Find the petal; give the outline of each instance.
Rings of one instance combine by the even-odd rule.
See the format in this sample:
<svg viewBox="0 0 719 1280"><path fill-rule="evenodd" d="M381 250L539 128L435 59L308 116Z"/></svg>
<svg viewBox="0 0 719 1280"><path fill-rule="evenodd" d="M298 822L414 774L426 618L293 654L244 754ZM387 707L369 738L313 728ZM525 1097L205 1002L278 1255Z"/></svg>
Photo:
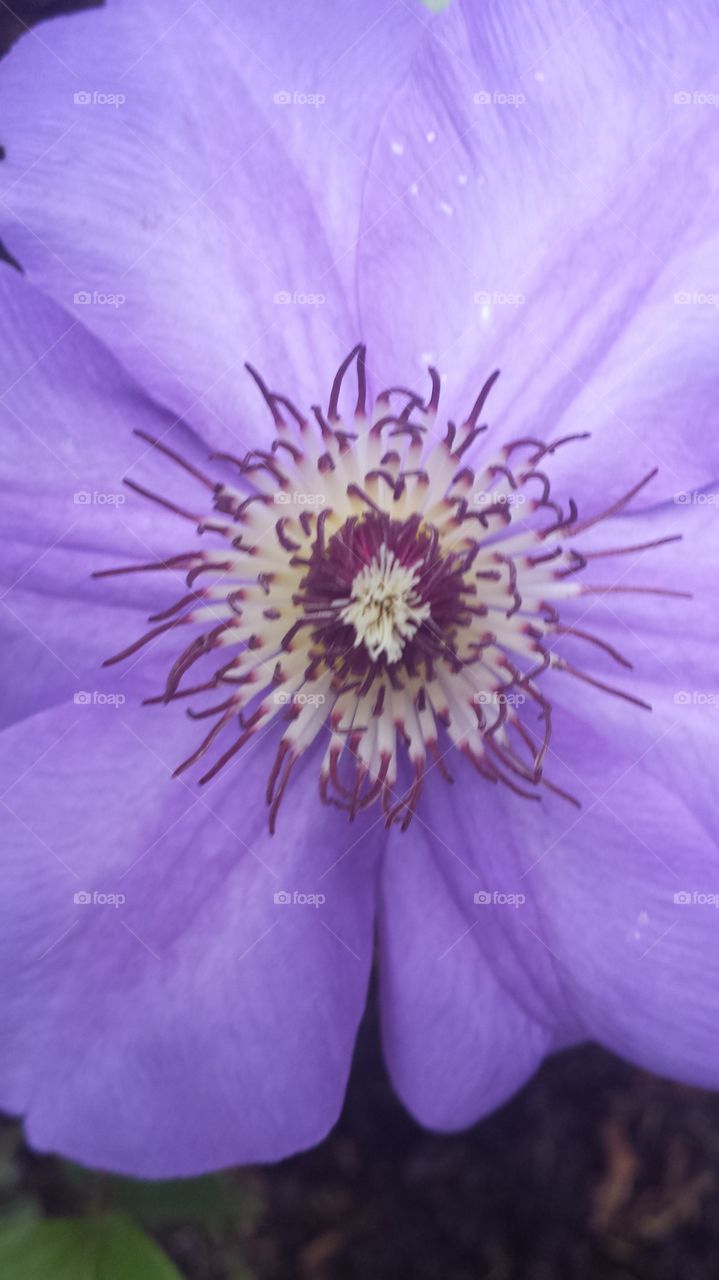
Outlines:
<svg viewBox="0 0 719 1280"><path fill-rule="evenodd" d="M652 714L627 714L626 704L581 687L588 704L599 717L606 740L618 739L666 788L677 788L676 770L682 768L680 795L688 810L711 831L715 818L715 803L707 772L712 736L719 732L718 697L715 674L719 566L716 553L719 492L679 493L673 505L600 524L586 536L588 548L645 546L637 553L594 560L582 577L601 586L598 594L567 602L562 620L606 641L632 665L631 672L622 671L596 647L567 639L565 654L592 676L639 697L652 707ZM558 703L570 709L578 688L558 678L554 686ZM655 541L671 537L677 540L658 546ZM554 736L561 754L560 738Z"/></svg>
<svg viewBox="0 0 719 1280"><path fill-rule="evenodd" d="M25 1114L30 1143L91 1165L144 1177L187 1175L228 1164L276 1159L319 1140L338 1116L367 985L372 943L375 842L366 830L348 827L343 815L319 809L314 761L299 771L274 839L267 835L264 789L273 749L257 745L206 791L169 777L181 754L196 746L198 727L181 717L108 705L43 713L1 736L5 774L12 779L2 816L6 922L2 934L4 1048L0 1084L3 1107Z"/></svg>
<svg viewBox="0 0 719 1280"><path fill-rule="evenodd" d="M619 559L597 561L583 576L596 581L596 564L603 565L604 581L621 591L574 605L565 618L607 641L635 663L634 670L618 672L604 650L567 639L560 651L592 677L651 703L651 713L556 671L540 677L542 692L552 705L552 736L544 776L581 802L578 812L550 793L538 805L472 777L454 754L448 762L459 784L452 790L431 778L428 806L419 815L435 831L435 850L467 919L464 935L457 922L455 952L481 950L495 980L534 1022L557 1028L562 1042L590 1036L641 1065L697 1084L717 1086L717 970L719 966L715 909L719 900L716 791L711 766L719 747L719 699L714 678L717 582L715 521L719 494L704 503L679 503L650 514L615 519L594 532L597 546L628 546L683 532L684 539ZM661 585L694 591L692 600L643 594ZM471 928L472 879L483 896L479 921ZM640 595L622 594L623 587L641 586Z"/></svg>
<svg viewBox="0 0 719 1280"><path fill-rule="evenodd" d="M174 544L177 518L144 501L134 503L121 482L129 472L148 487L159 486L167 494L169 473L172 479L172 495L178 503L199 499L197 483L156 454L146 441L133 434L143 431L182 453L191 464L207 464L208 449L186 425L154 404L102 345L82 324L25 282L18 273L4 264L0 265L0 301L5 319L4 341L0 357L0 461L2 465L3 501L0 513L2 536L42 550L59 538L79 553L145 556L149 539L162 542L161 550ZM132 532L124 508L133 505Z"/></svg>
<svg viewBox="0 0 719 1280"><path fill-rule="evenodd" d="M436 1128L454 1128L476 1120L519 1086L546 1051L590 1036L648 1068L700 1084L717 1085L717 905L719 898L716 790L709 766L719 746L719 696L714 687L717 581L715 521L719 495L706 493L653 512L613 519L588 532L579 543L592 550L639 545L681 533L683 540L592 563L582 577L619 588L612 596L585 597L566 608L566 620L607 641L634 662L634 670L618 672L605 650L566 637L561 651L589 675L652 703L652 714L558 673L539 679L553 706L553 731L545 776L581 801L579 813L551 793L538 805L474 776L455 752L445 762L456 778L452 788L430 775L412 834L390 837L381 883L383 1026L388 1061L397 1090L420 1120ZM691 600L643 593L646 588L692 591Z"/></svg>
<svg viewBox="0 0 719 1280"><path fill-rule="evenodd" d="M593 453L565 449L556 459L552 474L571 480L577 498L620 494L636 475L660 465L664 494L702 485L719 475L719 443L706 426L719 390L714 347L718 299L716 182L719 160L714 114L696 87L713 83L716 6L706 3L668 12L651 6L505 3L456 3L431 24L410 75L388 106L371 159L360 244L359 294L364 329L378 380L417 380L427 362L440 366L451 415L467 410L486 375L497 366L503 371L489 408L494 448L512 437L594 432ZM656 486L637 501L656 502Z"/></svg>
<svg viewBox="0 0 719 1280"><path fill-rule="evenodd" d="M297 5L273 4L194 4L179 14L170 2L131 1L50 24L40 40L24 40L9 58L4 77L5 162L2 233L11 251L35 281L100 334L155 396L200 424L207 437L265 420L265 411L241 365L251 357L283 391L309 401L324 398L326 381L358 336L354 305L354 254L366 155L388 96L412 53L412 40L422 33L407 13L372 0L360 8L310 0Z"/></svg>
<svg viewBox="0 0 719 1280"><path fill-rule="evenodd" d="M453 1130L467 1126L500 1105L534 1072L544 1055L559 1044L557 1027L527 1011L492 971L492 956L481 936L487 910L473 898L485 888L482 880L464 858L465 835L444 795L436 796L433 788L431 809L408 835L392 835L383 864L380 899L380 987L384 1052L397 1093L420 1122L434 1129Z"/></svg>
<svg viewBox="0 0 719 1280"><path fill-rule="evenodd" d="M662 699L667 690L711 689L715 662L719 573L716 550L719 533L719 492L707 490L702 492L680 491L672 504L663 505L653 511L612 518L573 540L579 550L597 556L580 575L584 584L592 587L592 593L563 602L562 619L607 640L634 666L630 677L619 682L651 703L657 691ZM608 676L613 667L596 650L583 645L572 650L594 675ZM604 554L613 549L624 554Z"/></svg>
<svg viewBox="0 0 719 1280"><path fill-rule="evenodd" d="M527 899L535 902L541 922L523 950L527 967L540 956L551 958L563 988L566 1013L580 1031L644 1067L696 1084L718 1086L719 1011L716 911L719 864L716 843L717 810L714 787L703 762L717 755L717 707L690 720L673 709L655 710L644 733L641 754L630 709L619 719L602 720L600 708L587 698L579 715L555 709L556 733L547 771L554 782L571 790L582 801L582 812L567 816L554 804L528 806L499 794L484 827L494 869L510 865L522 881Z"/></svg>
<svg viewBox="0 0 719 1280"><path fill-rule="evenodd" d="M116 648L118 630L138 629L136 609L151 612L183 591L183 579L157 583L158 575L135 574L121 579L93 580L93 571L115 565L146 561L183 549L189 537L183 521L122 485L127 475L181 503L208 505L202 487L132 432L141 430L175 448L198 467L206 464L206 453L194 435L141 392L113 357L83 327L4 264L0 268L0 303L5 319L4 340L0 354L0 534L3 544L0 604L0 637L4 648L1 722L8 723L87 687L103 689L99 666Z"/></svg>

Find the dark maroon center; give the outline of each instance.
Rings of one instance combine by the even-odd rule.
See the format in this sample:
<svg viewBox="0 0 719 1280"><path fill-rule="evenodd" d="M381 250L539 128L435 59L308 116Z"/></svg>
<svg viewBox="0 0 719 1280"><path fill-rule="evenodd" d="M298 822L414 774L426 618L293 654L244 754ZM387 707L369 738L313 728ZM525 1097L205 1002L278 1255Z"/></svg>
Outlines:
<svg viewBox="0 0 719 1280"><path fill-rule="evenodd" d="M323 662L330 664L341 682L369 684L379 670L385 669L393 683L399 683L402 669L410 676L423 674L431 678L433 665L439 655L456 664L456 638L459 627L467 625L475 613L487 611L471 607L467 598L476 594L476 587L464 579L476 552L443 554L437 529L416 515L402 522L377 511L351 518L326 542L323 531L328 513L323 511L311 556L304 561L308 570L294 601L303 611L302 625L312 627L312 662L317 668ZM429 615L405 643L400 662L389 663L384 655L373 661L364 645L356 645L356 629L339 615L352 597L354 580L364 568L377 562L384 545L402 567L416 572L415 592L422 603L429 606Z"/></svg>

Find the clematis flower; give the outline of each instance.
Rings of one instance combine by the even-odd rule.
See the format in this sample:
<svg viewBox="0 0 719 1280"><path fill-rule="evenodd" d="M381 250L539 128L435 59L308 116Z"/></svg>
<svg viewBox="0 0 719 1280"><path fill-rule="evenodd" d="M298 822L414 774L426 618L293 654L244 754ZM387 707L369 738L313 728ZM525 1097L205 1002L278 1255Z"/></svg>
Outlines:
<svg viewBox="0 0 719 1280"><path fill-rule="evenodd" d="M152 1178L280 1157L320 1140L339 1113L376 942L386 1064L399 1095L422 1124L445 1131L470 1124L512 1095L548 1053L590 1037L649 1069L709 1087L717 1084L716 751L717 445L711 417L716 396L716 137L711 106L713 5L666 13L649 8L459 3L433 18L423 6L198 3L180 14L168 2L129 0L28 33L3 66L1 236L17 265L2 267L3 639L3 1038L0 1102L25 1118L31 1144L97 1166Z"/></svg>

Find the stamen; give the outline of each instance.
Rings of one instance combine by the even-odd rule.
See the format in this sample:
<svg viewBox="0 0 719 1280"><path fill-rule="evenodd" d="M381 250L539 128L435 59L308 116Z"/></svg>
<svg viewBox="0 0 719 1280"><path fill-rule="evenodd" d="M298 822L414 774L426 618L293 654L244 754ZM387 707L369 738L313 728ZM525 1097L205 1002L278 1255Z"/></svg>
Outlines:
<svg viewBox="0 0 719 1280"><path fill-rule="evenodd" d="M129 657L158 637L189 627L191 638L171 664L163 692L145 703L166 705L190 696L208 699L186 713L194 720L214 720L197 749L175 770L179 775L207 757L203 785L231 766L255 734L278 734L276 754L266 789L272 831L296 763L313 742L326 741L318 784L321 800L344 809L350 819L376 802L387 820L406 829L432 774L453 781L444 759L451 748L461 751L483 779L536 802L546 792L574 805L580 803L544 774L552 730L552 709L541 680L550 669L648 710L645 701L567 660L562 648L579 640L628 671L632 664L607 641L561 618L567 600L613 593L686 598L688 593L667 588L586 582L594 560L653 551L677 539L673 536L588 552L575 545L580 534L620 513L656 473L648 475L600 514L580 521L572 497L555 498L549 472L537 469L560 448L581 444L587 432L546 442L530 435L508 442L478 471L472 461L479 435L488 429L479 420L498 373L488 377L460 427L449 421L443 438L435 433L442 381L432 367L427 397L400 385L385 389L369 404L364 346L358 345L346 356L332 382L326 414L317 404L311 409L318 431L288 396L274 391L247 365L279 433L269 449L254 449L241 458L222 452L209 457L239 471L242 489L214 479L161 440L139 431L140 438L197 482L204 499L198 514L128 479L132 490L192 523L215 544L146 563L96 571L95 577L168 570L184 579L184 592L150 616L151 629L107 660L107 665ZM356 383L354 412L344 420L339 399L353 370ZM412 766L409 788L396 790L401 756ZM188 674L202 658L202 677L215 668L191 685Z"/></svg>

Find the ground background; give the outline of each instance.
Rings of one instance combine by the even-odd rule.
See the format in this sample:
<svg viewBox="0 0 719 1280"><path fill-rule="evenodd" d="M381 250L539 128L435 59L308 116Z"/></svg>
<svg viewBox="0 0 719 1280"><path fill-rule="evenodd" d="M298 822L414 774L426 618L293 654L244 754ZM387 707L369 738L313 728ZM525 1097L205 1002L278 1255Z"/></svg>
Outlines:
<svg viewBox="0 0 719 1280"><path fill-rule="evenodd" d="M576 1280L715 1280L719 1268L719 1098L653 1079L594 1048L579 1049L551 1061L511 1104L469 1132L448 1138L418 1130L394 1098L383 1068L373 1010L362 1030L344 1113L334 1133L317 1149L271 1168L239 1172L183 1184L140 1184L88 1174L62 1161L29 1154L14 1123L0 1124L0 1238L5 1225L71 1217L85 1221L108 1210L121 1209L159 1244L187 1280ZM33 21L80 5L41 0L9 6L0 0L0 52ZM59 1280L60 1268L49 1262L30 1261L30 1247L2 1273L2 1280ZM115 1264L61 1272L78 1280L149 1280L149 1270Z"/></svg>
<svg viewBox="0 0 719 1280"><path fill-rule="evenodd" d="M186 1184L143 1184L91 1175L56 1159L34 1156L21 1146L16 1125L0 1131L0 1225L3 1214L90 1215L102 1208L121 1207L159 1243L188 1280L716 1280L719 1256L719 1097L654 1079L592 1047L571 1051L548 1062L536 1078L503 1109L470 1131L451 1137L425 1133L410 1120L394 1097L381 1060L373 1011L362 1029L345 1109L337 1128L318 1148L273 1167L239 1171ZM7 1276L7 1280L56 1280L55 1274L30 1271ZM145 1276L118 1270L110 1279L145 1280Z"/></svg>

